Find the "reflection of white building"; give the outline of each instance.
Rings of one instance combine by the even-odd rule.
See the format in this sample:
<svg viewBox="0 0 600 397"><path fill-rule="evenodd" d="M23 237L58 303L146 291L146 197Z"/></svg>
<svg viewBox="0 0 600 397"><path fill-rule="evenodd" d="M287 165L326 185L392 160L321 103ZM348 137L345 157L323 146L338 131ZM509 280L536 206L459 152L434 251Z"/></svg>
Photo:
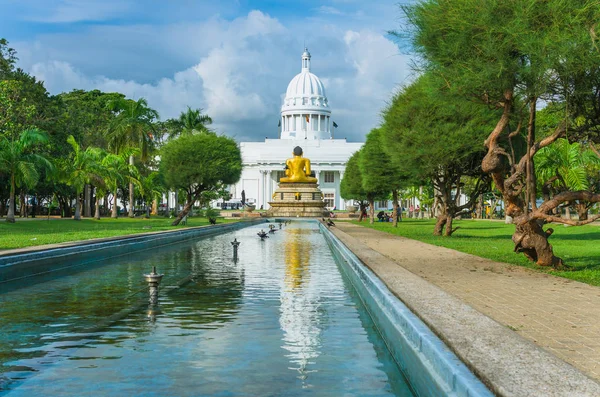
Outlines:
<svg viewBox="0 0 600 397"><path fill-rule="evenodd" d="M229 188L233 200L239 200L243 190L247 201L265 209L269 208L268 202L277 187L279 178L283 176L285 160L292 156L292 151L295 146L301 146L304 151L304 156L311 160L311 164L314 171L328 207L345 208L345 203L340 197L339 191L340 183L347 161L352 154L360 149L363 143L350 143L343 139L335 139L332 132L333 126L330 108L323 84L317 76L310 72L310 54L306 48L302 56L302 70L289 83L281 110L280 128L281 130L280 139L267 139L263 142L244 142L240 144L244 168L239 182Z"/></svg>

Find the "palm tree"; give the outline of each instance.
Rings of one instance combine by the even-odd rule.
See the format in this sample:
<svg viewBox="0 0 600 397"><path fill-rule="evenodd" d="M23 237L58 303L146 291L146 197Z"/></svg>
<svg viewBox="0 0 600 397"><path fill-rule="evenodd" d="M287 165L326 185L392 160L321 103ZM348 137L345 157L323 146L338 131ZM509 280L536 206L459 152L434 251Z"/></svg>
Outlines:
<svg viewBox="0 0 600 397"><path fill-rule="evenodd" d="M186 111L181 113L176 122L177 128L171 132L170 137L174 138L178 136L183 136L202 133L214 133L206 126L212 124L212 119L207 115L202 113L202 108L194 110L188 106Z"/></svg>
<svg viewBox="0 0 600 397"><path fill-rule="evenodd" d="M106 190L105 194L109 191L113 192L113 205L111 217L116 218L118 217L117 206L117 199L119 184L129 181L130 185L135 185L141 187L139 180L139 172L135 166L128 164L127 159L139 154L139 149L128 148L121 155L109 154L102 159L101 166L103 173Z"/></svg>
<svg viewBox="0 0 600 397"><path fill-rule="evenodd" d="M585 190L588 186L586 171L586 163L590 161L594 156L588 152L581 150L581 145L577 143L569 144L568 140L564 139L559 139L555 144L542 148L535 156L537 174L535 175L541 183L546 183L550 182L555 188L562 190Z"/></svg>
<svg viewBox="0 0 600 397"><path fill-rule="evenodd" d="M10 190L9 207L7 217L7 222L11 223L15 223L15 193L16 187L24 186L30 188L34 187L39 181L39 173L36 167L43 166L52 170L52 164L43 156L32 151L37 147L48 142L48 137L45 132L35 129L29 129L24 131L15 139L10 140L6 137L0 136L0 170L6 173L10 179Z"/></svg>
<svg viewBox="0 0 600 397"><path fill-rule="evenodd" d="M596 156L592 150L586 149L579 143L574 143L570 144L567 139L559 139L552 145L544 147L535 155L536 169L536 177L542 188L545 199L549 199L552 192L555 194L567 190L575 191L580 190L586 190L590 188L590 183L597 174L600 166L600 158ZM587 217L587 208L582 208L580 212L580 217Z"/></svg>
<svg viewBox="0 0 600 397"><path fill-rule="evenodd" d="M100 202L111 190L115 192L113 214L116 218L116 204L117 190L119 183L123 181L121 174L121 168L128 168L127 161L124 160L122 156L118 156L113 154L107 154L103 151L98 159L96 159L99 174L103 176L101 183L96 183L96 197L94 218L100 221ZM121 167L118 165L120 164L124 165Z"/></svg>
<svg viewBox="0 0 600 397"><path fill-rule="evenodd" d="M146 213L145 217L148 218L150 217L150 209L154 200L158 200L162 195L165 190L163 181L161 180L161 176L159 172L153 171L146 176L141 178L140 182L143 189L142 197L145 203L146 207Z"/></svg>
<svg viewBox="0 0 600 397"><path fill-rule="evenodd" d="M101 149L90 147L85 150L81 148L72 135L67 138L67 142L73 147L73 153L66 160L62 161L61 180L68 185L75 188L76 196L76 200L74 220L81 220L81 206L80 197L85 185L93 181L97 184L102 183L102 177L100 176L99 161L102 157L102 153Z"/></svg>
<svg viewBox="0 0 600 397"><path fill-rule="evenodd" d="M148 107L148 103L143 97L137 101L122 99L109 102L109 109L118 113L109 126L107 135L109 148L114 154L120 154L127 148L138 148L140 152L142 161L146 161L151 148L154 137L154 127L153 122L159 118L158 114L155 110ZM130 199L129 217L134 217L134 184L130 181L129 191ZM129 162L130 166L134 166L134 155L129 156Z"/></svg>

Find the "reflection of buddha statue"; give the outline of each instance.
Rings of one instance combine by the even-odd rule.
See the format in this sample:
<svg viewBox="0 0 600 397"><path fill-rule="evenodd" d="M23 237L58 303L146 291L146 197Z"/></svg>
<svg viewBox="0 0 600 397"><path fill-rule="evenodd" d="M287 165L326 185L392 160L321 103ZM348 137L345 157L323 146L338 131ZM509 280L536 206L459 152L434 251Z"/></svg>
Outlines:
<svg viewBox="0 0 600 397"><path fill-rule="evenodd" d="M285 171L286 177L280 178L280 182L293 182L316 183L317 179L311 176L310 161L309 159L302 157L303 152L301 147L298 146L294 148L293 153L294 157L286 161Z"/></svg>
<svg viewBox="0 0 600 397"><path fill-rule="evenodd" d="M287 236L284 249L285 255L286 270L285 271L285 282L289 289L293 290L297 288L301 285L304 274L307 270L310 254L310 248L307 244L306 237L301 235L303 229L286 229Z"/></svg>

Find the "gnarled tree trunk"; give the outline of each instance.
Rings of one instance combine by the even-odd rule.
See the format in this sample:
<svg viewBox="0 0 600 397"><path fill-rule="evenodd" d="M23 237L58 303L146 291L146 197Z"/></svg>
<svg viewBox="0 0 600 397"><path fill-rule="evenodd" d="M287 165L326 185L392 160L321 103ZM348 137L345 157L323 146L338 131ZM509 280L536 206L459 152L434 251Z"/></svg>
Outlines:
<svg viewBox="0 0 600 397"><path fill-rule="evenodd" d="M445 215L446 214L441 214L437 216L433 234L437 236L441 236L445 226L448 219Z"/></svg>
<svg viewBox="0 0 600 397"><path fill-rule="evenodd" d="M453 224L453 217L451 216L447 216L447 220L446 220L444 236L449 237L453 234L452 233L457 229L454 229L452 228Z"/></svg>
<svg viewBox="0 0 600 397"><path fill-rule="evenodd" d="M512 239L515 245L514 251L522 253L530 260L541 266L548 266L559 267L563 264L562 260L554 255L552 247L548 241L549 236L553 233L553 228L548 228L545 232L542 227L543 222L538 219L530 219L530 217L525 215L515 218L516 227Z"/></svg>
<svg viewBox="0 0 600 397"><path fill-rule="evenodd" d="M578 216L579 221L583 220L587 220L588 218L588 206L584 203L577 203L575 206Z"/></svg>
<svg viewBox="0 0 600 397"><path fill-rule="evenodd" d="M187 195L186 202L183 209L172 223L172 226L177 226L185 216L187 216L191 210L194 203L195 202L197 201L200 196L202 192L203 191L199 189L192 193L188 191Z"/></svg>

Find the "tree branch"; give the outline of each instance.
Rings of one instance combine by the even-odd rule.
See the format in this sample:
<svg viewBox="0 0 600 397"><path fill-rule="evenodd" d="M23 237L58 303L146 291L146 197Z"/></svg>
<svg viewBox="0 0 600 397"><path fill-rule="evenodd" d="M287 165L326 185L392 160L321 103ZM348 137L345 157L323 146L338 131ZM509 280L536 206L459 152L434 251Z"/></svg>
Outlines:
<svg viewBox="0 0 600 397"><path fill-rule="evenodd" d="M566 131L566 123L562 122L555 130L551 135L543 139L531 147L530 156L533 157L540 149L549 145L553 143L558 139L562 137Z"/></svg>
<svg viewBox="0 0 600 397"><path fill-rule="evenodd" d="M575 226L579 226L588 224L593 222L598 219L600 219L600 215L596 215L591 217L586 220L582 221L577 221L556 216L551 215L539 214L535 213L537 214L533 214L532 219L542 219L549 223L550 222L560 223Z"/></svg>
<svg viewBox="0 0 600 397"><path fill-rule="evenodd" d="M600 157L600 151L595 145L593 142L589 142L590 147L595 154L599 157Z"/></svg>
<svg viewBox="0 0 600 397"><path fill-rule="evenodd" d="M495 127L488 137L485 141L485 146L491 151L495 149L498 145L497 143L500 136L507 125L510 119L510 110L512 103L513 94L512 90L506 90L504 94L505 100L503 104L503 113L500 119Z"/></svg>
<svg viewBox="0 0 600 397"><path fill-rule="evenodd" d="M556 195L551 199L543 203L532 217L536 218L539 214L539 219L544 219L544 216L564 202L569 202L575 200L590 202L600 202L600 193L596 194L589 191L566 191Z"/></svg>
<svg viewBox="0 0 600 397"><path fill-rule="evenodd" d="M516 129L508 134L508 138L513 138L519 134L522 126L522 120L520 120L518 124Z"/></svg>

